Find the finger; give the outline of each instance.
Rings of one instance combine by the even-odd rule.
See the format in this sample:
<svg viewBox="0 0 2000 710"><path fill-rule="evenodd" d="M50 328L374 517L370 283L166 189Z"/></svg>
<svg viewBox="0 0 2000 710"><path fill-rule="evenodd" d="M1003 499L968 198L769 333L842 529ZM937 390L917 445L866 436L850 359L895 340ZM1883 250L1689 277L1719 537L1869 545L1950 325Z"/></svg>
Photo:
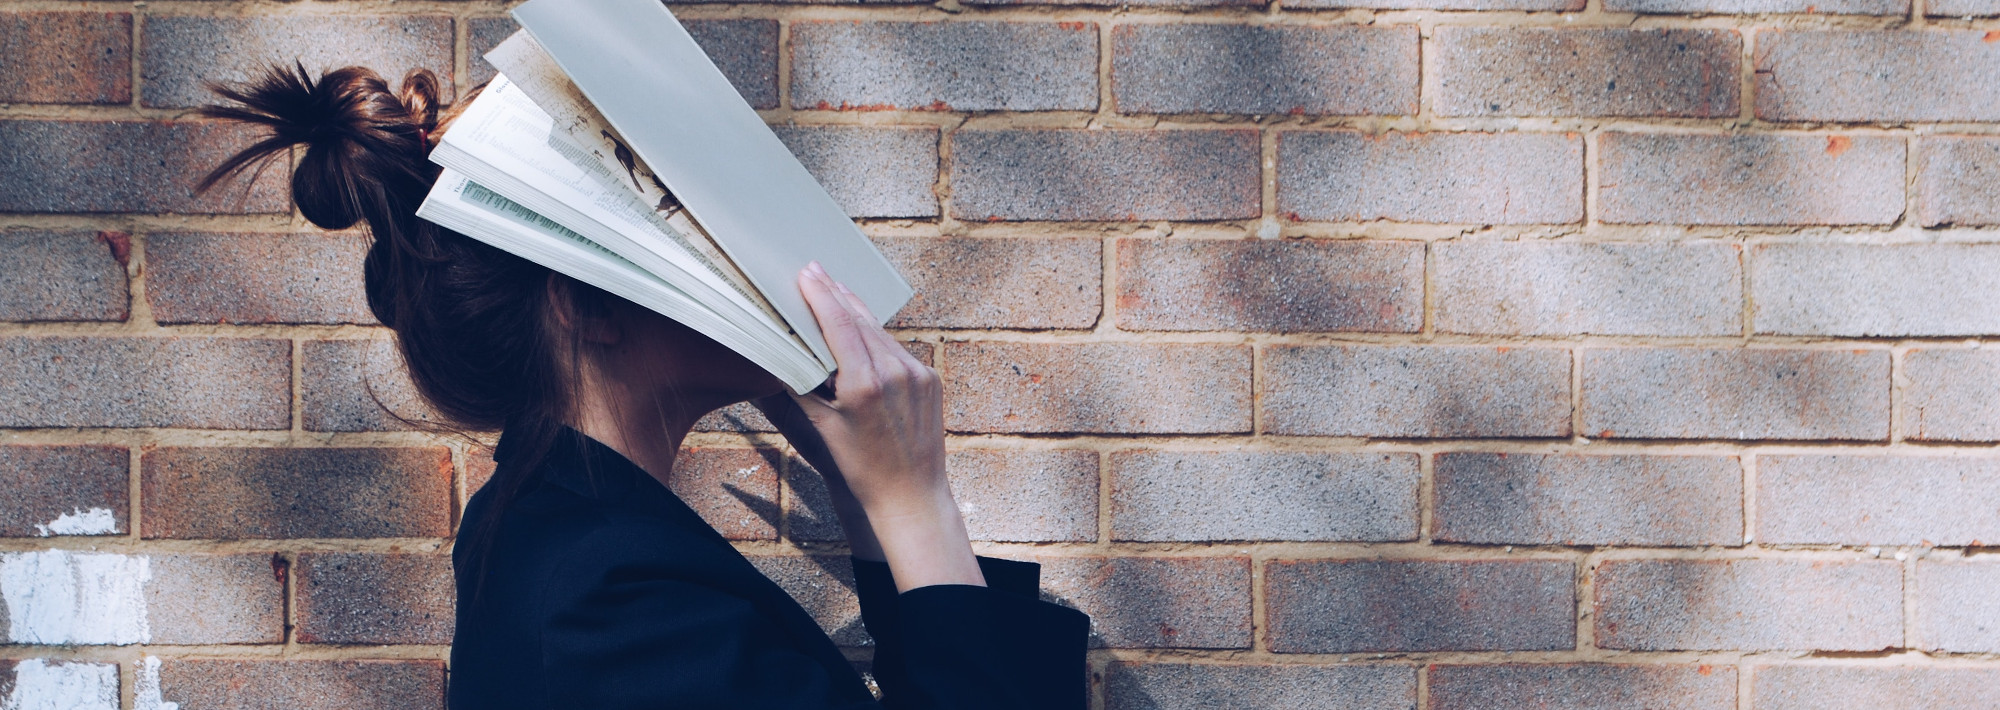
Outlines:
<svg viewBox="0 0 2000 710"><path fill-rule="evenodd" d="M866 324L862 327L867 331L876 369L880 371L885 370L889 362L901 365L906 369L913 370L920 364L883 328L861 299L843 284L834 281L836 295Z"/></svg>
<svg viewBox="0 0 2000 710"><path fill-rule="evenodd" d="M833 354L838 372L835 378L843 378L848 374L873 377L873 355L866 331L862 327L859 316L849 309L834 289L822 270L815 261L800 273L799 282L801 293L812 311L829 349Z"/></svg>

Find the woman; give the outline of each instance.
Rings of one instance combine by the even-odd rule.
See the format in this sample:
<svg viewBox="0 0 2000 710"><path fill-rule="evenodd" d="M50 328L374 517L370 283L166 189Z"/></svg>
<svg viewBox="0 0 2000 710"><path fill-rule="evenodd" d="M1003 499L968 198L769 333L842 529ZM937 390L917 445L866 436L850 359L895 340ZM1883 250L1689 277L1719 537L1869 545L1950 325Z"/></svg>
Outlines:
<svg viewBox="0 0 2000 710"><path fill-rule="evenodd" d="M439 171L424 159L454 112L440 113L436 78L421 69L407 76L397 94L373 71L349 66L313 79L299 66L218 90L228 103L204 109L205 115L264 126L272 134L226 161L202 182L202 190L302 144L290 185L300 213L321 228L342 229L364 221L374 241L365 261L365 285L372 313L394 331L416 389L450 426L466 431L502 430L495 474L466 507L454 560L459 600L449 696L453 708L1081 708L1085 704L1085 616L1036 599L1037 565L975 557L944 475L941 387L936 372L912 359L855 297L814 264L798 280L840 366L826 394L792 397L776 379L733 352L663 317L414 216ZM667 485L681 441L704 412L752 399L826 479L851 547L863 619L876 643L873 670L882 694L879 702L809 615L670 492Z"/></svg>

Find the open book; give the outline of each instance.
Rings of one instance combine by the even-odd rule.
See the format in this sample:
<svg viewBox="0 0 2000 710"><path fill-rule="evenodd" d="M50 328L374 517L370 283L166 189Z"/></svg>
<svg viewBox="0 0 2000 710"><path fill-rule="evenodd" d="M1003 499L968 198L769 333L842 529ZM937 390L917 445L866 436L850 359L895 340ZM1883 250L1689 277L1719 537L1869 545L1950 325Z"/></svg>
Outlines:
<svg viewBox="0 0 2000 710"><path fill-rule="evenodd" d="M500 72L453 124L430 157L445 169L417 215L673 318L743 355L803 394L822 383L834 369L833 358L796 284L797 273L815 260L885 319L908 302L912 290L747 104L667 9L655 0L533 0L512 11L523 28L485 56Z"/></svg>

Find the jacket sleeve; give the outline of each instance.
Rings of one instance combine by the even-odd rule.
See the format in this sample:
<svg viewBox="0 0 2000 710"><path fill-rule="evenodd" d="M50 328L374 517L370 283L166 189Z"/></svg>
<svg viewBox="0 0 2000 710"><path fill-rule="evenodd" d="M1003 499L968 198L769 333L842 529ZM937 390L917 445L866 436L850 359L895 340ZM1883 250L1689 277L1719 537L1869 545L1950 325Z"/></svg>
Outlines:
<svg viewBox="0 0 2000 710"><path fill-rule="evenodd" d="M898 593L887 563L853 560L863 620L876 643L873 672L882 693L881 705L890 710L980 710L1022 709L1081 710L1087 703L1086 649L1089 620L1082 612L1039 600L1039 564L980 557L978 561L989 586L935 585Z"/></svg>

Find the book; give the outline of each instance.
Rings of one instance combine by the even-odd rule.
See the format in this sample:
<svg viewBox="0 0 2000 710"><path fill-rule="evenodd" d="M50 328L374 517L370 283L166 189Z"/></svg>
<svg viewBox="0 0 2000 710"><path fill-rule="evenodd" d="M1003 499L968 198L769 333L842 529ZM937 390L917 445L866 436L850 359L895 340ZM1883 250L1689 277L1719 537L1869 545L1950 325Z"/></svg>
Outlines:
<svg viewBox="0 0 2000 710"><path fill-rule="evenodd" d="M738 93L666 8L653 0L532 0L513 11L523 28L486 55L499 72L444 134L430 159L445 168L417 216L650 308L730 348L804 394L827 380L836 365L795 282L799 269L816 260L885 320L910 300L912 289Z"/></svg>

